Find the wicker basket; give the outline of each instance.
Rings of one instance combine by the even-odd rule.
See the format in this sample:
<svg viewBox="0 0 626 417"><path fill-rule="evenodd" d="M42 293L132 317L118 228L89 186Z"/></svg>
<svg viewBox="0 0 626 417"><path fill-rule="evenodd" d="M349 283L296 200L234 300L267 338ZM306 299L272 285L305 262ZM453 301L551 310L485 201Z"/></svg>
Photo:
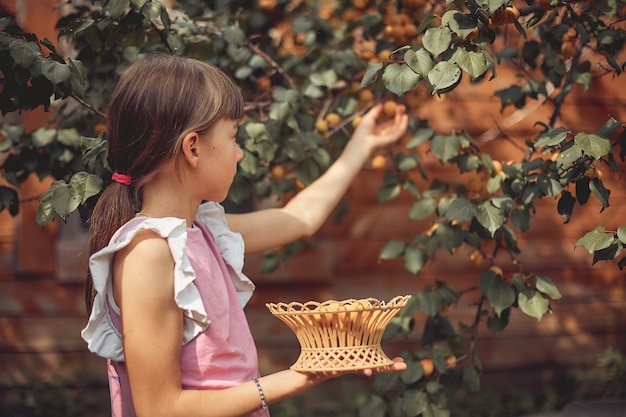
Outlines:
<svg viewBox="0 0 626 417"><path fill-rule="evenodd" d="M288 303L271 303L265 304L271 313L285 323L295 334L300 344L301 350L300 356L290 369L309 372L330 372L381 368L393 363L382 350L381 343L383 332L390 321L406 304L411 296L396 296L387 303L374 298L360 299L349 299L341 301L332 300L321 302L310 301L305 303L294 302Z"/></svg>

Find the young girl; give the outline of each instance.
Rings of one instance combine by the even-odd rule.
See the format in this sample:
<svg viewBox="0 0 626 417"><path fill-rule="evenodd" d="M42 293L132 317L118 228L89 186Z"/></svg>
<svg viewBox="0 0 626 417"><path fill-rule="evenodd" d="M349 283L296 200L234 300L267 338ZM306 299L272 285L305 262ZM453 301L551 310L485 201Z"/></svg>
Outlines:
<svg viewBox="0 0 626 417"><path fill-rule="evenodd" d="M310 235L319 229L374 149L393 143L405 133L408 120L402 105L393 118L385 122L376 122L382 108L379 104L366 114L338 160L317 180L282 207L235 215L225 214L220 204L226 197L243 155L235 139L245 103L239 89L225 73L197 60L160 54L132 64L121 76L109 104L107 132L115 174L98 201L90 221L91 231L88 302L91 314L82 335L90 350L107 359L113 416L269 416L268 405L294 395L338 374L324 375L287 370L259 377L256 349L243 310L255 286L242 272L244 254L266 250ZM399 359L385 371L403 370L407 366Z"/></svg>

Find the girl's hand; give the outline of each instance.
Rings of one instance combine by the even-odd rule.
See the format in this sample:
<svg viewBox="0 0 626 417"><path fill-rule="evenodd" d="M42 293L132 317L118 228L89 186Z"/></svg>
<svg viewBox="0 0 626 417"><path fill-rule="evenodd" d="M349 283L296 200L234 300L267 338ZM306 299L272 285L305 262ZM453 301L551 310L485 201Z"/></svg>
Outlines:
<svg viewBox="0 0 626 417"><path fill-rule="evenodd" d="M367 369L362 371L364 375L369 376L380 373L387 372L391 372L402 371L407 369L407 365L402 357L396 357L392 359L393 363L387 367L375 369L375 370L371 369Z"/></svg>
<svg viewBox="0 0 626 417"><path fill-rule="evenodd" d="M352 135L351 144L362 146L368 150L368 154L372 152L376 149L394 143L405 134L408 124L408 118L405 105L396 105L396 112L394 116L382 121L378 121L381 115L383 108L383 104L377 104L366 113Z"/></svg>
<svg viewBox="0 0 626 417"><path fill-rule="evenodd" d="M368 377L377 374L388 372L394 372L406 370L407 365L402 357L396 357L392 359L393 363L386 367L370 368L357 371L340 371L318 372L302 372L303 375L306 375L310 382L310 383L315 384L340 376L350 374L360 373Z"/></svg>

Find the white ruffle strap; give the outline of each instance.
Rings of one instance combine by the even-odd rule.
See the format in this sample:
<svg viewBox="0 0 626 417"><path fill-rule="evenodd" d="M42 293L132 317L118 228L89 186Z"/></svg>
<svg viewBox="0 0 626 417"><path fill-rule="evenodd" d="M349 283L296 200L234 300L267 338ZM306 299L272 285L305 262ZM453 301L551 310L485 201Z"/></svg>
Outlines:
<svg viewBox="0 0 626 417"><path fill-rule="evenodd" d="M225 217L225 210L220 204L212 202L202 203L197 214L197 220L208 226L216 242L217 247L228 267L233 283L238 294L241 305L243 308L250 299L255 289L255 285L243 272L245 248L244 241L240 234L232 231L228 226Z"/></svg>

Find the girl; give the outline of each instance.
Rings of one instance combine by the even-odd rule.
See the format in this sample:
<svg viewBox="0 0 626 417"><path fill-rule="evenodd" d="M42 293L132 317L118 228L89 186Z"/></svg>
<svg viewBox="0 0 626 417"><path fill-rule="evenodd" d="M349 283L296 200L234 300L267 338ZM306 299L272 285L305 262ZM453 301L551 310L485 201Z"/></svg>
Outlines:
<svg viewBox="0 0 626 417"><path fill-rule="evenodd" d="M121 76L108 106L108 134L111 160L116 171L98 201L90 220L91 229L88 300L90 318L82 334L90 350L107 359L113 416L268 416L268 405L297 394L333 376L287 370L259 377L256 351L243 310L255 286L242 272L244 253L262 251L311 235L322 225L374 149L394 142L407 131L407 115L400 105L394 118L381 124L376 121L382 106L373 107L364 117L339 159L316 181L280 208L228 216L219 203L226 197L243 155L235 139L245 103L237 85L221 71L197 60L160 54L132 64ZM405 370L406 366L399 358L387 371Z"/></svg>

